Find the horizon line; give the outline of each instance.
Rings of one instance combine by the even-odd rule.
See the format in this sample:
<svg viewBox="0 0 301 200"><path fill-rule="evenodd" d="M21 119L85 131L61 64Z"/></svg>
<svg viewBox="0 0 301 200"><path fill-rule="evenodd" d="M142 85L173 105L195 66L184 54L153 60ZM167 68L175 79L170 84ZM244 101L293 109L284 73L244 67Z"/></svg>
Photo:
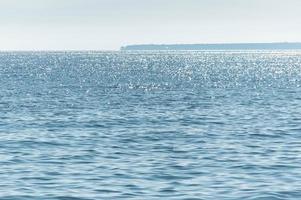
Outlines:
<svg viewBox="0 0 301 200"><path fill-rule="evenodd" d="M219 43L145 43L129 44L123 45L118 48L110 49L0 49L0 52L102 52L100 51L106 52L110 52L120 51L124 48L130 47L145 46L181 46L188 45L186 46L193 45L197 45L201 46L210 45L263 45L284 44L296 44L301 45L301 42L226 42L222 43L223 42Z"/></svg>

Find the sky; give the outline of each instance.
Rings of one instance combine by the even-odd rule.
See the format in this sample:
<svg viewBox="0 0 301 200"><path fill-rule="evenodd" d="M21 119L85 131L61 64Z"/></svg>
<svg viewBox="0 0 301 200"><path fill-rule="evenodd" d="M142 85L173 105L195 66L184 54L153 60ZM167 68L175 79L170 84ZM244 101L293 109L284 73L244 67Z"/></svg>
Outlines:
<svg viewBox="0 0 301 200"><path fill-rule="evenodd" d="M254 42L301 42L301 0L0 0L0 50L117 50L122 46L130 44L160 44L223 43Z"/></svg>

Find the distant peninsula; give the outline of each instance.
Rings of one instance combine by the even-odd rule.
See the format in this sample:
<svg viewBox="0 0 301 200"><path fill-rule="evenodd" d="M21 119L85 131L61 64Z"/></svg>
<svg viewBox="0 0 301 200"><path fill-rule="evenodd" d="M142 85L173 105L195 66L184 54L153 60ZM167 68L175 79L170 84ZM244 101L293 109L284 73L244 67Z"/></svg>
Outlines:
<svg viewBox="0 0 301 200"><path fill-rule="evenodd" d="M148 44L130 45L121 47L120 50L124 51L125 50L288 50L301 49L301 42L299 43L280 42L278 43L231 43L209 44Z"/></svg>

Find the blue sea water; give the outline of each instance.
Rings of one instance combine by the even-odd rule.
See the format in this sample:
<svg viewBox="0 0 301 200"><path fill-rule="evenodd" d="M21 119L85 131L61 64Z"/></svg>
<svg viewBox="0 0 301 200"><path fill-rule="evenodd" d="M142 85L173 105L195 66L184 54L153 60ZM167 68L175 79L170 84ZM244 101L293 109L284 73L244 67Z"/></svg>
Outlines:
<svg viewBox="0 0 301 200"><path fill-rule="evenodd" d="M0 199L6 200L103 199L153 199L256 200L301 199L301 51L228 51L126 52L0 52Z"/></svg>

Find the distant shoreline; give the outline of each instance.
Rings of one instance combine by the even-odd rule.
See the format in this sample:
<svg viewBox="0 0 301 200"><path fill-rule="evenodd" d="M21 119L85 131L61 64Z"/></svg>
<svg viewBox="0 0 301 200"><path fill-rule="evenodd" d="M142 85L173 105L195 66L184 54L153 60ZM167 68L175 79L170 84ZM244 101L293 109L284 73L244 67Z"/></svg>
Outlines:
<svg viewBox="0 0 301 200"><path fill-rule="evenodd" d="M217 44L219 43L213 44L146 44L130 45L124 46L120 48L121 51L134 50L288 50L301 49L301 42L290 43L286 42L281 42L277 43L223 43Z"/></svg>

